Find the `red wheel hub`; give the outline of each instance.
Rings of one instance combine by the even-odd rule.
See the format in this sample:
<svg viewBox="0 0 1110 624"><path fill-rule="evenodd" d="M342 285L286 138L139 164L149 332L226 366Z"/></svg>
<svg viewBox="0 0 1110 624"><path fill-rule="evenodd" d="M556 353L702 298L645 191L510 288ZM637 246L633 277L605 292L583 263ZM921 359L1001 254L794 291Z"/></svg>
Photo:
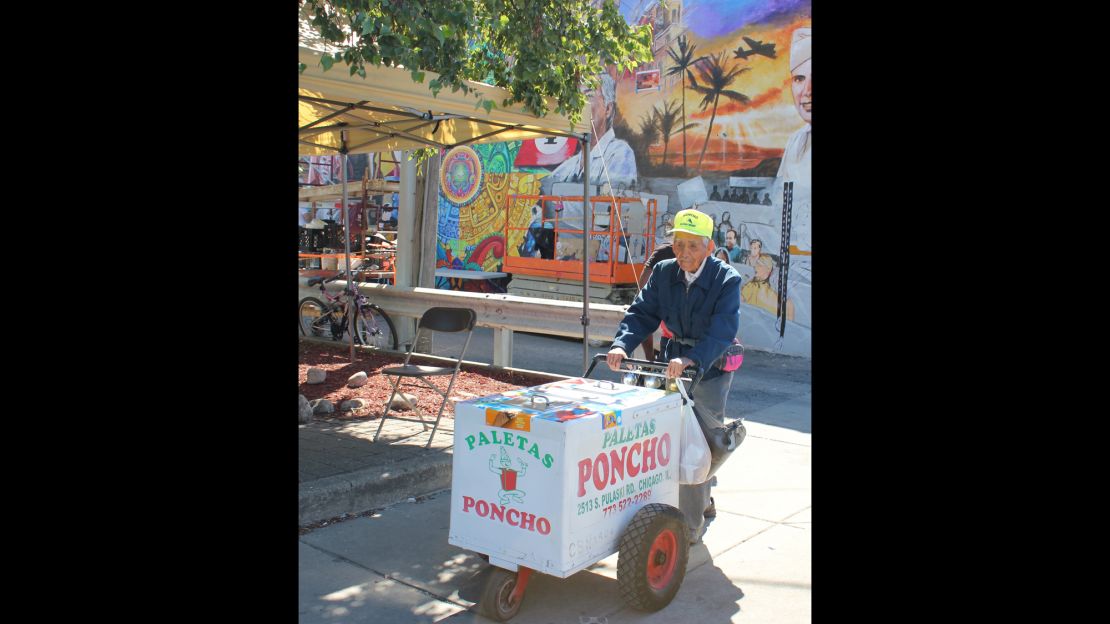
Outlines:
<svg viewBox="0 0 1110 624"><path fill-rule="evenodd" d="M673 577L678 554L678 542L675 534L671 529L660 531L651 545L647 560L647 577L648 583L653 589L661 591L666 589Z"/></svg>

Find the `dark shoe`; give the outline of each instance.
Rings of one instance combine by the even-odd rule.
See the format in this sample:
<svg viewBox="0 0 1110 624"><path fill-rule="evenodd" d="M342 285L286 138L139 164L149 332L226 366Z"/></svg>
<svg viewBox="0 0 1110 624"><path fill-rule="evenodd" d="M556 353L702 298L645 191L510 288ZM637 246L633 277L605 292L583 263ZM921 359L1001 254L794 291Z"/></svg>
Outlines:
<svg viewBox="0 0 1110 624"><path fill-rule="evenodd" d="M714 497L710 497L710 503L708 507L704 511L704 517L709 518L715 518L717 514L716 513Z"/></svg>

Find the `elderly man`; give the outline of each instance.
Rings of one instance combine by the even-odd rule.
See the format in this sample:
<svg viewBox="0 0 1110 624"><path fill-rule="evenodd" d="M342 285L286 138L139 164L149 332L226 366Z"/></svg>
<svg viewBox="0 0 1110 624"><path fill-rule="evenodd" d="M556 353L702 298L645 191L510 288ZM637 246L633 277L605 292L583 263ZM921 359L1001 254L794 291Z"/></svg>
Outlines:
<svg viewBox="0 0 1110 624"><path fill-rule="evenodd" d="M676 258L658 262L653 268L646 284L628 310L607 356L607 364L614 370L618 370L623 359L664 321L674 337L660 345L667 368L667 377L678 377L687 366L697 365L704 370L703 378L693 391L694 411L705 431L724 427L725 404L733 376L714 365L738 333L741 276L734 268L709 254L709 241L713 231L712 217L694 209L686 209L675 215L672 248ZM705 517L716 515L710 496L711 480L699 485L680 485L680 508L690 529L690 543L700 542Z"/></svg>

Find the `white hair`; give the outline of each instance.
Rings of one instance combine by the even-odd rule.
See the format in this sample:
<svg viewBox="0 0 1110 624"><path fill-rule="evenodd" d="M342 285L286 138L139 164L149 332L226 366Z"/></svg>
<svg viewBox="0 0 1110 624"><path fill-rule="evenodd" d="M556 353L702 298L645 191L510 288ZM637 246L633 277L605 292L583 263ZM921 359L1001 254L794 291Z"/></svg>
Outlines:
<svg viewBox="0 0 1110 624"><path fill-rule="evenodd" d="M602 96L604 104L608 109L608 113L605 118L605 122L607 127L611 128L616 115L615 94L616 87L614 79L605 71L597 75L599 82L598 88Z"/></svg>
<svg viewBox="0 0 1110 624"><path fill-rule="evenodd" d="M614 79L606 72L602 72L599 76L601 92L604 100L606 104L615 104L615 89L616 87Z"/></svg>

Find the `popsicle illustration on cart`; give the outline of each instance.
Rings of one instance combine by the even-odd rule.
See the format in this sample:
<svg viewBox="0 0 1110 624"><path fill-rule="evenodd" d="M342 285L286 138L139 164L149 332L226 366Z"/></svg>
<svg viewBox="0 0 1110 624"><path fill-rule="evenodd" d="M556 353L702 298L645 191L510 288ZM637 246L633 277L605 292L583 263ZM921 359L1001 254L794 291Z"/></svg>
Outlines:
<svg viewBox="0 0 1110 624"><path fill-rule="evenodd" d="M500 449L500 460L498 465L496 452L489 457L489 470L500 476L501 488L498 492L498 497L501 505L506 505L511 501L523 504L525 491L517 489L517 478L525 475L528 467L527 463L517 457L519 470L513 469L511 460L504 447Z"/></svg>

